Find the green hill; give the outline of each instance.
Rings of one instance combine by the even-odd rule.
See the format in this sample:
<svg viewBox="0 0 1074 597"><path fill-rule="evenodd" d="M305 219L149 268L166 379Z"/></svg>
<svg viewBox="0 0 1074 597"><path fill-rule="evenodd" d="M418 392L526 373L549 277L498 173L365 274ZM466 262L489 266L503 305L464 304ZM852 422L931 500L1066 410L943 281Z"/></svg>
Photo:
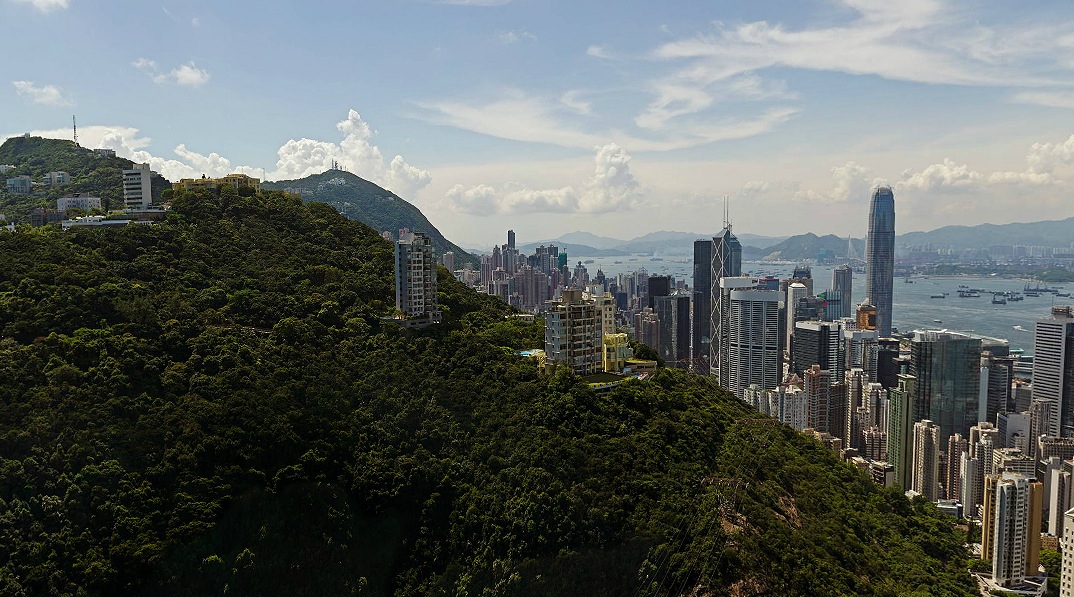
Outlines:
<svg viewBox="0 0 1074 597"><path fill-rule="evenodd" d="M513 350L541 344L541 325L518 322L498 299L471 292L440 270L441 326L409 331L381 318L392 311L392 249L372 228L343 218L331 207L275 191L241 197L226 187L219 195L182 192L162 225L0 233L0 548L0 594L5 595L776 595L974 595L960 535L931 505L876 486L820 444L753 411L703 378L667 370L600 395L569 373L544 374Z"/></svg>
<svg viewBox="0 0 1074 597"><path fill-rule="evenodd" d="M423 232L431 236L438 256L448 251L454 251L457 268L468 262L476 267L480 264L476 258L444 237L419 209L394 193L351 173L341 170L329 170L323 173L295 180L287 180L264 184L262 188L282 190L301 195L304 201L317 201L331 205L348 218L362 222L380 232L389 231L396 237L400 228Z"/></svg>
<svg viewBox="0 0 1074 597"><path fill-rule="evenodd" d="M1026 223L992 224L983 224L975 226L947 226L927 232L911 232L897 236L897 246L904 247L931 244L937 247L961 249L986 248L995 245L1037 245L1067 248L1074 246L1074 216L1063 220L1043 221Z"/></svg>
<svg viewBox="0 0 1074 597"><path fill-rule="evenodd" d="M749 258L759 258L772 257L785 260L795 260L816 259L821 250L830 250L837 256L845 256L847 252L847 239L832 235L818 236L812 232L793 236L777 244L761 249L750 248L749 252L744 249L744 258L747 251ZM864 239L854 239L855 250L859 256L864 254L865 243Z"/></svg>
<svg viewBox="0 0 1074 597"><path fill-rule="evenodd" d="M86 193L101 197L103 202L112 209L123 208L122 170L132 168L133 161L123 158L102 156L89 149L75 145L73 141L38 137L14 137L6 140L0 147L0 164L14 165L15 169L7 171L0 178L11 178L18 175L29 175L38 183L45 174L54 171L66 171L71 177L71 182L57 187L41 188L29 196L9 195L0 186L0 211L16 222L28 221L30 210L36 207L56 207L55 200L67 194L76 193ZM155 173L152 178L154 201L159 201L163 190L170 188L170 182Z"/></svg>

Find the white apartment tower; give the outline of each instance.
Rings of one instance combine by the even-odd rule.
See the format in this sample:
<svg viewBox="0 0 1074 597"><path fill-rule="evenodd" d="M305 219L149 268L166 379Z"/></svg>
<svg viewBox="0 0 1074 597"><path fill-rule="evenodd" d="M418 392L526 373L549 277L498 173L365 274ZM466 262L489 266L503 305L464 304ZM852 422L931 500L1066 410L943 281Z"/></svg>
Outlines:
<svg viewBox="0 0 1074 597"><path fill-rule="evenodd" d="M395 245L395 260L396 306L407 318L435 323L441 321L441 313L438 308L437 297L437 262L431 238L420 232L403 232Z"/></svg>
<svg viewBox="0 0 1074 597"><path fill-rule="evenodd" d="M132 169L123 169L123 189L124 205L127 210L144 210L152 203L151 169L148 163L134 164Z"/></svg>

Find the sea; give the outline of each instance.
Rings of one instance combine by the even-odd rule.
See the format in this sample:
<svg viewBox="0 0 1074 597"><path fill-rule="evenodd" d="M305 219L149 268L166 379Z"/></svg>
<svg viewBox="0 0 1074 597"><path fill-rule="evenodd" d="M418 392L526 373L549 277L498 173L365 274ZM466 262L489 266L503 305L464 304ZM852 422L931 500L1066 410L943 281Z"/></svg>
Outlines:
<svg viewBox="0 0 1074 597"><path fill-rule="evenodd" d="M1007 340L1011 348L1024 350L1026 354L1032 354L1034 322L1049 315L1053 305L1074 305L1074 299L1041 292L1039 297L1025 296L1023 301L1009 301L1005 304L992 304L992 292L1023 291L1027 280L985 276L913 276L894 280L892 325L902 333L920 329L943 329L970 333ZM571 256L571 267L582 260L592 278L600 268L608 278L621 273L626 274L643 269L650 275L670 275L692 286L693 266L690 257L674 256L654 259L652 255L610 257ZM743 262L744 275L789 278L796 263ZM831 287L834 266L813 265L814 292L821 292ZM864 273L855 272L852 293L856 305L864 299ZM960 298L957 293L961 286L980 290L978 298ZM1051 284L1068 292L1074 289L1074 285ZM946 298L931 298L945 293Z"/></svg>

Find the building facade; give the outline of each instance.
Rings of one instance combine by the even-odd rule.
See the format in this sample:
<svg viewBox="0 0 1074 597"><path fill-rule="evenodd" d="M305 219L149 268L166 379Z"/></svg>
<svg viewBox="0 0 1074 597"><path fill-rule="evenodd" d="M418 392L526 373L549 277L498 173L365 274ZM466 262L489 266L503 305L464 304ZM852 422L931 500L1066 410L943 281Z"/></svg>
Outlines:
<svg viewBox="0 0 1074 597"><path fill-rule="evenodd" d="M1048 436L1074 437L1074 311L1070 306L1052 308L1050 317L1038 320L1035 325L1032 397L1034 401L1041 400L1050 404L1051 411L1047 431Z"/></svg>
<svg viewBox="0 0 1074 597"><path fill-rule="evenodd" d="M866 253L866 301L876 308L876 327L881 337L891 337L891 329L895 244L895 220L894 197L891 187L881 186L874 190L870 204Z"/></svg>
<svg viewBox="0 0 1074 597"><path fill-rule="evenodd" d="M152 202L152 190L151 171L148 163L139 164L135 163L132 168L123 170L123 191L124 205L127 210L145 210Z"/></svg>
<svg viewBox="0 0 1074 597"><path fill-rule="evenodd" d="M435 323L440 322L441 316L437 301L437 262L431 237L419 232L404 232L395 244L395 288L396 306L407 318Z"/></svg>

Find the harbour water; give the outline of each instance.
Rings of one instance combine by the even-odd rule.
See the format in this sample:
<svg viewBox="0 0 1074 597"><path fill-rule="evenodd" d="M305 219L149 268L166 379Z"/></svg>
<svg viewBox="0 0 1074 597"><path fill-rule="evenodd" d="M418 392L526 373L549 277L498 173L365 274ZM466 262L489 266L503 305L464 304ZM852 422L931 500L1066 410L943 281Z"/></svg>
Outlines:
<svg viewBox="0 0 1074 597"><path fill-rule="evenodd" d="M950 276L946 277L925 277L916 276L908 279L896 278L894 282L893 325L902 332L918 329L944 329L969 332L1008 340L1012 349L1022 349L1031 355L1034 323L1037 319L1049 316L1051 306L1074 304L1074 299L1047 293L997 305L992 303L992 292L1023 291L1026 280L991 277ZM692 263L689 258L677 256L654 260L651 256L607 257L571 257L571 267L580 260L594 260L586 265L591 277L600 268L608 277L633 272L643 268L650 274L672 275L676 279L692 285ZM744 274L759 276L789 277L795 264L743 262ZM815 282L814 291L818 293L830 288L834 266L814 266L811 271ZM855 305L864 299L864 274L855 272L853 294ZM958 293L960 285L981 290L977 298L959 298ZM1070 291L1074 285L1067 285L1062 292ZM946 293L946 298L931 298Z"/></svg>

